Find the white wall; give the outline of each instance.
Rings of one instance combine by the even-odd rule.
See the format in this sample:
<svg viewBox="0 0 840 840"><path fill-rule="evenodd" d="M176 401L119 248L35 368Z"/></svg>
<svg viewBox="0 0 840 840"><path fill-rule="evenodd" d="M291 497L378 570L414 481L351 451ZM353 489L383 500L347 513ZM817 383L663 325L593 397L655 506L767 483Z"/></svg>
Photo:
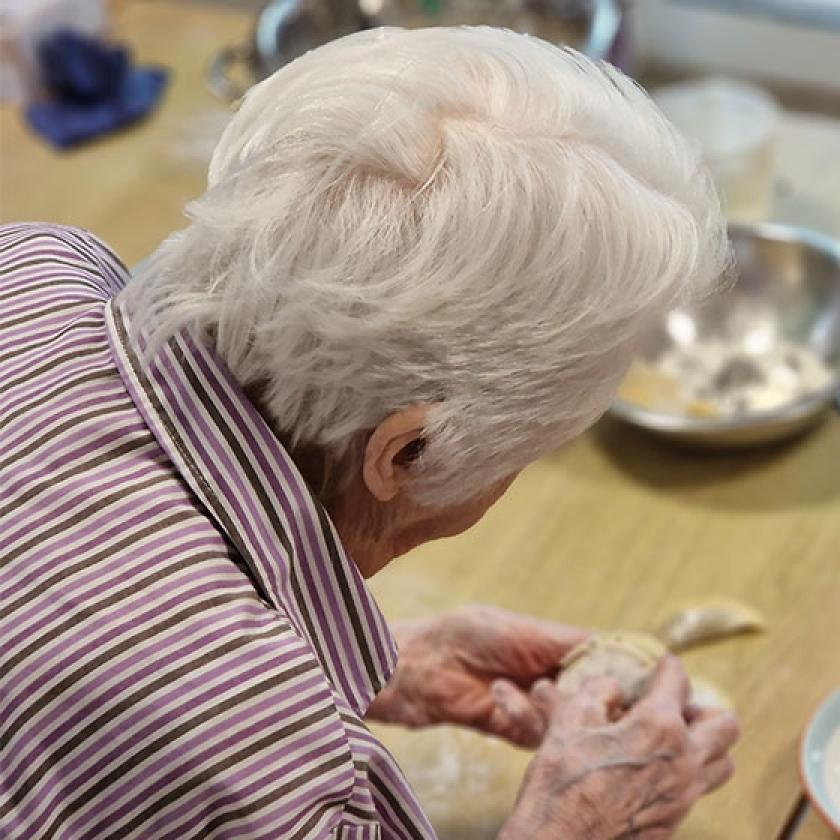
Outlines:
<svg viewBox="0 0 840 840"><path fill-rule="evenodd" d="M636 55L678 68L725 73L790 83L815 84L840 91L840 29L792 25L755 14L733 13L671 0L634 0L630 12L631 37ZM792 7L798 0L786 0ZM823 0L828 4L836 0Z"/></svg>

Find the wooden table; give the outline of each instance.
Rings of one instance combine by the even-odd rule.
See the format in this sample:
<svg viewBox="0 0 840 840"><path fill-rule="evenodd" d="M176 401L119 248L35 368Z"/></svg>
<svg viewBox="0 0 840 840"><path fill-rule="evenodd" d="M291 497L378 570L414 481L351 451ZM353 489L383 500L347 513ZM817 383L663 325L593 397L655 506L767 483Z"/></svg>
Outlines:
<svg viewBox="0 0 840 840"><path fill-rule="evenodd" d="M419 615L466 600L486 601L585 626L651 629L666 610L681 600L722 595L743 599L759 608L770 621L766 634L736 639L684 654L688 671L714 682L730 695L740 713L744 732L736 757L739 772L725 789L700 803L678 835L683 840L771 840L782 829L801 792L796 767L797 736L811 711L840 679L840 635L838 553L840 534L840 476L836 463L840 437L840 419L833 415L821 428L796 443L756 453L713 457L674 452L608 421L558 453L528 468L481 524L455 540L428 545L384 571L372 583L389 615ZM412 753L423 738L436 738L435 751L445 754L444 735L387 730L385 738L405 764L413 767ZM524 758L510 749L508 777L492 782L503 791L497 801L511 801ZM469 762L470 743L462 747ZM482 804L484 814L496 805ZM503 805L493 815L501 820Z"/></svg>
<svg viewBox="0 0 840 840"><path fill-rule="evenodd" d="M827 840L834 836L831 831L827 826L820 818L813 809L809 807L806 811L804 819L800 824L794 836L795 840Z"/></svg>
<svg viewBox="0 0 840 840"><path fill-rule="evenodd" d="M29 132L17 109L0 106L0 220L48 220L87 228L107 240L130 266L149 254L167 234L184 225L183 205L203 192L210 153L232 110L209 93L204 82L205 67L215 50L248 38L252 23L244 13L155 0L111 0L113 38L128 43L138 64L162 64L171 70L170 84L157 111L147 120L120 133L69 152L55 151Z"/></svg>
<svg viewBox="0 0 840 840"><path fill-rule="evenodd" d="M390 617L424 615L467 601L482 601L590 627L650 628L679 600L721 595L740 598L759 608L769 620L768 632L685 654L688 670L715 682L731 696L742 717L744 734L737 752L738 773L724 790L700 803L679 833L680 840L774 840L801 796L795 757L799 732L818 701L840 682L840 417L834 414L815 432L789 445L748 454L720 456L681 454L608 422L527 470L481 524L460 538L425 546L383 572L372 584ZM115 32L130 39L140 62L162 62L175 71L163 105L151 119L123 133L68 154L56 153L28 134L13 108L0 108L0 219L48 219L87 227L107 240L130 264L147 255L162 237L182 224L183 203L202 192L207 157L228 111L205 91L202 71L213 51L246 35L250 22L242 14L149 0L122 0L114 9ZM377 726L423 794L445 840L491 838L508 809L528 756L497 742L446 728L417 733ZM829 831L806 819L801 828L803 840L827 840Z"/></svg>

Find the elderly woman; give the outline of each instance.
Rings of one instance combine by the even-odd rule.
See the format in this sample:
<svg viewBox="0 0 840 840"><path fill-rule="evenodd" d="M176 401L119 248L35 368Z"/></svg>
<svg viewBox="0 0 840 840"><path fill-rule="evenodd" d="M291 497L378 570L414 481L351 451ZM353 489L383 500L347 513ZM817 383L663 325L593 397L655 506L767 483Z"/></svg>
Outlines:
<svg viewBox="0 0 840 840"><path fill-rule="evenodd" d="M647 695L626 713L614 682L595 679L575 697L561 697L552 682L559 660L584 632L479 607L388 629L363 580L422 542L461 532L477 521L528 463L579 435L605 410L647 321L679 299L711 289L728 256L718 201L699 163L639 89L613 69L526 36L488 29L367 31L311 52L251 91L214 152L207 193L189 207L190 226L166 241L134 280L104 245L83 231L38 225L9 226L3 233L0 282L0 836L21 840L131 838L432 838L434 833L395 762L364 726L366 717L417 726L447 721L469 725L537 750L501 838L667 838L697 798L727 780L736 726L730 715L689 706L686 678L675 659L664 660Z"/></svg>

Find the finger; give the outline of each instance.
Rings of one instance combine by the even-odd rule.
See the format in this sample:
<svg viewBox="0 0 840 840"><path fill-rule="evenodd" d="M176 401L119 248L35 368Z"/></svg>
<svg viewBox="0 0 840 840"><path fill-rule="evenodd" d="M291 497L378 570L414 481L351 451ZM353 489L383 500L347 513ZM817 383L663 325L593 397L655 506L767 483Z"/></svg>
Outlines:
<svg viewBox="0 0 840 840"><path fill-rule="evenodd" d="M624 696L620 684L616 679L609 677L595 677L585 681L582 688L595 702L599 708L602 708L607 719L611 720L616 712L620 710L624 703Z"/></svg>
<svg viewBox="0 0 840 840"><path fill-rule="evenodd" d="M529 621L537 631L553 642L561 652L561 657L573 648L585 641L591 636L591 631L581 628L545 620L531 619Z"/></svg>
<svg viewBox="0 0 840 840"><path fill-rule="evenodd" d="M530 631L536 634L553 640L557 643L569 647L577 645L591 635L591 631L581 628L506 610L501 608L488 606L475 607L486 615L491 617L498 623L506 624L524 631Z"/></svg>
<svg viewBox="0 0 840 840"><path fill-rule="evenodd" d="M562 701L562 698L553 680L547 680L543 679L535 682L528 693L535 706L539 709L543 716L548 720L554 717L555 710Z"/></svg>
<svg viewBox="0 0 840 840"><path fill-rule="evenodd" d="M703 706L691 702L684 708L683 715L686 723L691 724L701 719L710 711L714 711L713 707Z"/></svg>
<svg viewBox="0 0 840 840"><path fill-rule="evenodd" d="M560 661L569 651L587 639L592 633L588 630L491 607L483 607L484 618L492 618L496 627L504 631L506 635L515 637L525 643L530 655L528 666L533 672L534 677L556 672Z"/></svg>
<svg viewBox="0 0 840 840"><path fill-rule="evenodd" d="M661 795L652 800L633 822L639 829L650 830L663 826L675 827L688 813L699 798L723 785L733 775L734 767L731 757L727 756L700 767L691 785L678 795Z"/></svg>
<svg viewBox="0 0 840 840"><path fill-rule="evenodd" d="M636 708L643 707L655 706L661 709L676 712L683 716L688 707L691 690L690 682L678 658L668 653L659 663L645 696L636 704Z"/></svg>
<svg viewBox="0 0 840 840"><path fill-rule="evenodd" d="M578 692L571 694L558 692L560 700L552 718L563 728L573 729L602 726L614 719L617 710L621 708L623 701L623 694L617 681L608 677L595 677L585 681Z"/></svg>
<svg viewBox="0 0 840 840"><path fill-rule="evenodd" d="M529 696L532 702L546 720L550 720L556 705L560 699L560 695L553 680L542 678L533 683L529 691Z"/></svg>
<svg viewBox="0 0 840 840"><path fill-rule="evenodd" d="M547 716L542 713L524 692L508 681L499 679L493 682L490 691L494 706L490 719L490 731L505 738L522 747L535 748L541 743L547 728Z"/></svg>
<svg viewBox="0 0 840 840"><path fill-rule="evenodd" d="M736 714L731 708L721 706L701 705L690 703L684 711L685 722L691 725L707 719L713 718L722 713Z"/></svg>
<svg viewBox="0 0 840 840"><path fill-rule="evenodd" d="M734 762L731 756L726 755L703 766L699 775L698 782L700 786L700 795L712 792L726 783L732 776L734 772Z"/></svg>
<svg viewBox="0 0 840 840"><path fill-rule="evenodd" d="M493 607L476 605L460 608L449 615L443 623L448 628L445 635L448 646L459 653L466 653L469 666L485 675L510 679L523 689L528 689L536 679L556 676L563 657L587 635L585 631L548 623Z"/></svg>
<svg viewBox="0 0 840 840"><path fill-rule="evenodd" d="M701 754L705 763L721 758L735 745L740 733L738 719L732 712L721 710L709 710L706 714L691 723L689 729L689 736Z"/></svg>

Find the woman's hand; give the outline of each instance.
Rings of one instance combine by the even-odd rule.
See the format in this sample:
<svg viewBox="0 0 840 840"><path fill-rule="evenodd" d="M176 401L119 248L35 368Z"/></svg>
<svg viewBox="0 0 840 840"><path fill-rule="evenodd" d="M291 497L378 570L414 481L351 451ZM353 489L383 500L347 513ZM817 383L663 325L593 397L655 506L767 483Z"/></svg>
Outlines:
<svg viewBox="0 0 840 840"><path fill-rule="evenodd" d="M724 784L734 769L728 753L738 736L737 720L730 712L686 706L690 685L677 659L669 655L663 660L647 695L615 722L622 696L614 680L597 678L588 682L576 696L562 695L547 681L534 687L534 697L550 714L549 732L530 765L513 813L500 835L500 840L566 840L666 840L699 797Z"/></svg>
<svg viewBox="0 0 840 840"><path fill-rule="evenodd" d="M540 621L486 606L462 607L432 619L394 623L392 628L400 649L399 665L391 681L376 698L368 711L368 718L415 727L439 723L462 724L504 738L518 745L534 748L539 745L546 731L548 710L536 702L529 692L535 681L556 676L561 658L573 647L586 638L587 632L561 625Z"/></svg>

